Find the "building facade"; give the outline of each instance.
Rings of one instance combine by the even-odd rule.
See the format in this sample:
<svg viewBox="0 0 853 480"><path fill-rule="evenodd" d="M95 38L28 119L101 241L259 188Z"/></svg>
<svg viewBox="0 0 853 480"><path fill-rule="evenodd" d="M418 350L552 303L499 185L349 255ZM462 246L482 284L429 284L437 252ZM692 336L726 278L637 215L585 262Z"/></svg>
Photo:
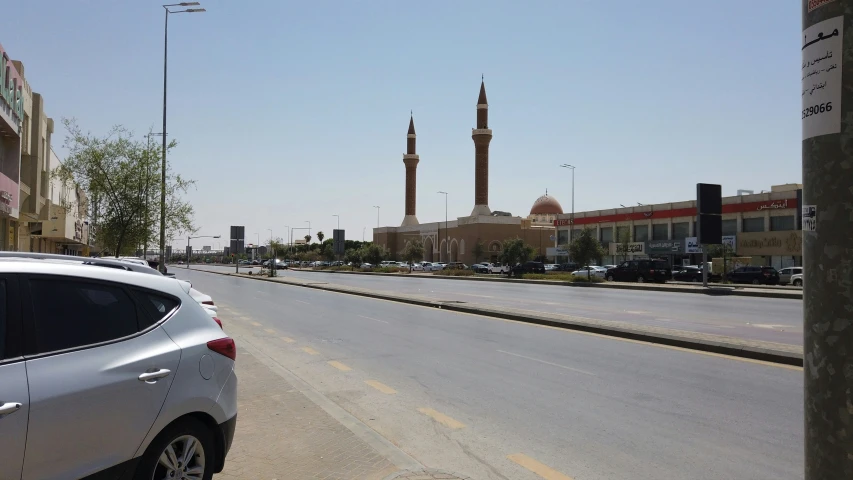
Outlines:
<svg viewBox="0 0 853 480"><path fill-rule="evenodd" d="M419 223L416 217L416 170L419 160L416 150L416 137L413 120L410 120L407 136L407 153L403 156L406 168L405 217L400 227L381 227L373 230L373 241L387 248L394 259L398 259L408 243L418 239L424 244L424 260L435 262L460 262L471 264L481 261L497 261L502 251L504 240L520 238L535 248L541 256L553 245L554 228L549 219L557 213L553 204L559 208L559 203L546 195L538 200L531 211L531 216L524 218L498 211L493 212L489 206L489 146L492 136L488 121L488 106L484 83L482 81L476 107L477 114L475 127L471 131L475 148L474 175L474 206L470 216L429 223ZM539 202L546 197L547 201Z"/></svg>
<svg viewBox="0 0 853 480"><path fill-rule="evenodd" d="M0 250L15 250L19 226L20 206L20 191L19 187L23 138L25 82L22 75L0 44Z"/></svg>
<svg viewBox="0 0 853 480"><path fill-rule="evenodd" d="M653 257L667 259L672 264L695 264L701 261L703 255L696 244L696 200L680 202L574 213L574 238L585 228L594 228L596 237L610 253L601 261L605 264L614 264L629 259ZM738 257L751 257L751 264L772 266L779 268L802 265L802 242L801 221L802 185L798 184L774 185L769 192L723 197L722 229L725 243L731 246ZM557 227L556 246L568 244L571 216L559 214L553 224Z"/></svg>

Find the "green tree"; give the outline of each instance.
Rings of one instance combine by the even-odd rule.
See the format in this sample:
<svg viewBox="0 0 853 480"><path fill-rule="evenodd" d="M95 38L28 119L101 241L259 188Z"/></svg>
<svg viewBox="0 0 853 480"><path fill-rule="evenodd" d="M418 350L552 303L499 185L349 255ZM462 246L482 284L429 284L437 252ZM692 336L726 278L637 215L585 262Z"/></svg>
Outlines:
<svg viewBox="0 0 853 480"><path fill-rule="evenodd" d="M361 256L363 261L376 265L382 262L388 255L387 249L375 243L366 243L362 248Z"/></svg>
<svg viewBox="0 0 853 480"><path fill-rule="evenodd" d="M507 274L511 274L513 266L519 263L523 263L527 261L533 256L535 249L531 246L527 244L520 238L519 238L505 240L502 245L502 251L500 257L500 261L511 268Z"/></svg>
<svg viewBox="0 0 853 480"><path fill-rule="evenodd" d="M335 255L333 247L330 243L323 244L321 254L324 259L328 261L333 261L336 255Z"/></svg>
<svg viewBox="0 0 853 480"><path fill-rule="evenodd" d="M588 266L592 260L600 260L607 252L596 238L592 229L585 227L581 232L579 236L575 238L569 246L569 252L573 261L577 262L579 266ZM591 278L591 272L587 270L589 281Z"/></svg>
<svg viewBox="0 0 853 480"><path fill-rule="evenodd" d="M419 238L415 238L407 243L402 253L402 259L410 264L410 272L411 270L411 263L422 260L424 255L424 246L422 240Z"/></svg>
<svg viewBox="0 0 853 480"><path fill-rule="evenodd" d="M63 202L66 209L84 208L95 225L96 240L103 249L117 255L130 254L144 244L159 245L159 225L161 170L161 148L133 138L133 133L121 126L115 126L103 138L83 132L74 119L62 119L68 135L64 143L69 152L66 160L51 174L64 185L76 185L86 192L89 199L86 205L76 205L72 202ZM165 193L166 197L166 239L173 239L195 232L193 221L193 206L182 197L195 183L167 169ZM174 149L178 143L171 141L166 150Z"/></svg>
<svg viewBox="0 0 853 480"><path fill-rule="evenodd" d="M731 260L737 255L731 245L723 244L718 245L707 245L702 248L707 248L707 252L711 258L723 258L723 265L722 278L725 280L730 267L735 263Z"/></svg>
<svg viewBox="0 0 853 480"><path fill-rule="evenodd" d="M472 248L472 253L474 257L475 263L479 263L485 254L486 250L484 243L478 238Z"/></svg>
<svg viewBox="0 0 853 480"><path fill-rule="evenodd" d="M361 256L362 252L362 248L350 248L345 251L345 261L352 264L354 266L359 266L362 262L362 258Z"/></svg>
<svg viewBox="0 0 853 480"><path fill-rule="evenodd" d="M322 231L318 231L316 234L317 240L318 238L318 242L322 244L325 237L325 235Z"/></svg>
<svg viewBox="0 0 853 480"><path fill-rule="evenodd" d="M306 243L306 250L309 248L312 237L311 235L307 234L303 237Z"/></svg>

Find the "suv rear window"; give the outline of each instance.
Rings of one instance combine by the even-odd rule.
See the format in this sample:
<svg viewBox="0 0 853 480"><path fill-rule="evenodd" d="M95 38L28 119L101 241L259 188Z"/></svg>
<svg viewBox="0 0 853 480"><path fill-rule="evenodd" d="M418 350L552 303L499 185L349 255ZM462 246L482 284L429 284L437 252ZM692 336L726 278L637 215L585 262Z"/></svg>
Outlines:
<svg viewBox="0 0 853 480"><path fill-rule="evenodd" d="M135 290L133 293L144 314L140 318L140 330L143 330L163 319L179 306L180 302L176 299L157 294L139 290Z"/></svg>

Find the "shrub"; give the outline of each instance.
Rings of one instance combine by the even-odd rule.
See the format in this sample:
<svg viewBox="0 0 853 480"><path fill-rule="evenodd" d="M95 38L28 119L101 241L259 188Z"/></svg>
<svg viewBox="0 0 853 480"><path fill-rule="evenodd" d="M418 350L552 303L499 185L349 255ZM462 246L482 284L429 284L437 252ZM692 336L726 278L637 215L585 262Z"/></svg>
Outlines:
<svg viewBox="0 0 853 480"><path fill-rule="evenodd" d="M443 269L445 270L440 270L433 272L433 275L444 276L456 276L460 277L475 276L475 274L473 271L466 269Z"/></svg>

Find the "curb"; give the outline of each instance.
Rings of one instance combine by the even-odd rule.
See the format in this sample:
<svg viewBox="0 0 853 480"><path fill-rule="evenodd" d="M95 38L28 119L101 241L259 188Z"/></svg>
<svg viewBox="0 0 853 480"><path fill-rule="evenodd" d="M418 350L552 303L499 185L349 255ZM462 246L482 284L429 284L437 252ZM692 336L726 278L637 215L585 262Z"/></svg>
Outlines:
<svg viewBox="0 0 853 480"><path fill-rule="evenodd" d="M418 299L412 297L345 288L325 283L302 283L276 280L268 277L241 275L231 273L194 269L192 270L232 277L254 279L284 285L295 286L416 305L515 321L584 332L657 344L780 364L803 367L803 350L795 351L797 347L792 345L790 349L774 348L783 345L766 342L755 341L750 344L740 344L733 341L715 340L678 335L676 331L665 333L615 325L599 324L577 320L557 320L543 316L519 313L478 306Z"/></svg>
<svg viewBox="0 0 853 480"><path fill-rule="evenodd" d="M380 276L406 278L494 282L548 285L585 288L622 289L627 290L653 291L675 293L685 293L711 295L724 295L767 298L798 299L803 299L802 291L744 291L735 287L715 286L706 288L688 287L684 286L668 287L661 285L648 284L612 283L590 283L547 280L517 279L509 278L465 277L422 275L413 276L394 273L339 271L303 269L293 270L299 272L330 273L334 274Z"/></svg>

